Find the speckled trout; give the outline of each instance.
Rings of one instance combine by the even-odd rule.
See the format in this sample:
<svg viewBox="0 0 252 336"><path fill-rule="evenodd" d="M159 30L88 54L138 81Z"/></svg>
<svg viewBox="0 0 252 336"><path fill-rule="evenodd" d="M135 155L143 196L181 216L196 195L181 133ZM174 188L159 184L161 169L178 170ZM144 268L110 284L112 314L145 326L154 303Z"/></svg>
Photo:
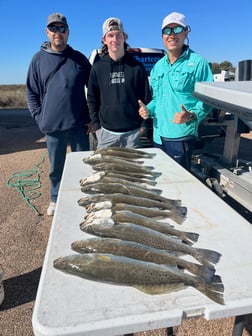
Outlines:
<svg viewBox="0 0 252 336"><path fill-rule="evenodd" d="M110 254L90 253L85 254L76 254L58 258L54 261L53 266L58 270L77 276L90 280L106 283L134 287L143 292L152 295L172 292L184 289L189 286L193 287L212 300L220 304L224 304L224 300L223 296L224 288L220 276L214 276L210 284L197 277L185 273L175 268L142 261L122 256L118 256Z"/></svg>
<svg viewBox="0 0 252 336"><path fill-rule="evenodd" d="M148 184L149 185L155 185L158 183L152 179L155 179L149 175L148 178L142 177L136 177L128 175L126 172L122 172L118 173L114 172L104 171L101 173L105 173L106 175L106 176L119 178L122 179L127 180L132 182Z"/></svg>
<svg viewBox="0 0 252 336"><path fill-rule="evenodd" d="M80 186L84 186L97 183L120 183L126 186L136 187L141 188L145 190L146 188L151 191L159 194L163 193L161 189L151 188L148 184L143 182L143 184L138 178L137 183L135 180L134 182L126 180L125 179L121 177L121 178L114 176L115 177L110 176L104 172L97 172L87 177L80 180Z"/></svg>
<svg viewBox="0 0 252 336"><path fill-rule="evenodd" d="M83 162L91 165L104 162L121 163L125 164L132 163L133 165L137 165L139 164L141 165L145 162L143 161L142 161L130 158L125 158L111 155L107 155L99 153L98 154L94 154L88 157L83 158Z"/></svg>
<svg viewBox="0 0 252 336"><path fill-rule="evenodd" d="M187 232L175 229L173 226L168 223L157 221L152 218L147 218L149 217L144 216L124 210L120 211L116 211L109 209L102 210L87 214L84 218L86 223L91 222L96 218L102 218L109 217L113 220L115 224L122 223L131 223L143 226L157 231L169 235L174 236L180 239L190 245L191 245L198 240L199 234L194 232Z"/></svg>
<svg viewBox="0 0 252 336"><path fill-rule="evenodd" d="M98 171L107 171L119 173L126 173L129 175L137 177L143 177L148 178L146 177L151 176L153 178L155 178L161 175L161 174L162 173L153 171L154 167L148 167L137 165L139 166L133 166L129 164L128 165L116 163L106 162L96 164L92 165L93 170Z"/></svg>
<svg viewBox="0 0 252 336"><path fill-rule="evenodd" d="M111 193L109 194L98 194L90 195L83 197L78 200L78 204L81 206L85 206L89 204L98 202L107 201L111 201L115 203L123 203L131 205L140 206L151 208L163 209L167 210L171 210L175 208L182 216L184 216L187 210L185 207L172 205L164 202L156 201L156 200L144 197L137 197L135 196L118 193Z"/></svg>
<svg viewBox="0 0 252 336"><path fill-rule="evenodd" d="M105 202L92 203L88 205L85 207L87 212L88 213L95 212L106 209L110 209L113 211L128 211L148 217L148 218L161 219L169 218L175 221L176 223L181 224L183 223L185 219L185 215L182 216L180 212L179 214L176 209L168 210L161 210L154 208L149 208L140 206L136 206L123 203L115 203L114 205L112 201L103 201Z"/></svg>
<svg viewBox="0 0 252 336"><path fill-rule="evenodd" d="M130 241L125 241L120 239L110 238L102 238L96 237L94 238L84 239L73 242L71 245L72 250L79 253L108 253L110 254L124 256L144 261L152 262L158 264L164 264L172 266L176 266L180 268L185 269L191 273L209 282L211 281L215 271L214 267L206 267L206 266L190 262L178 257L177 257L168 251L156 249L142 244Z"/></svg>
<svg viewBox="0 0 252 336"><path fill-rule="evenodd" d="M96 182L98 183L90 184L81 187L81 191L85 193L90 193L92 194L97 193L110 194L114 193L118 193L140 197L149 198L149 199L165 203L169 206L169 209L173 209L175 207L181 206L181 200L177 199L177 200L167 198L163 196L151 191L146 188L145 189L137 186L125 185L121 183L102 183Z"/></svg>
<svg viewBox="0 0 252 336"><path fill-rule="evenodd" d="M154 153L147 152L143 150L130 148L122 147L110 147L108 148L98 149L94 151L95 154L99 153L107 155L120 156L126 158L152 158L156 156L156 154Z"/></svg>
<svg viewBox="0 0 252 336"><path fill-rule="evenodd" d="M97 218L99 219L94 219L92 223L85 224L85 222L80 224L80 229L85 232L98 236L103 237L116 238L124 240L137 242L145 245L164 250L174 251L173 252L178 255L182 254L191 256L204 265L208 265L215 264L219 261L221 254L215 251L210 250L206 249L198 248L188 245L178 240L156 231L139 225L129 223L117 224L115 225L113 220L110 218Z"/></svg>

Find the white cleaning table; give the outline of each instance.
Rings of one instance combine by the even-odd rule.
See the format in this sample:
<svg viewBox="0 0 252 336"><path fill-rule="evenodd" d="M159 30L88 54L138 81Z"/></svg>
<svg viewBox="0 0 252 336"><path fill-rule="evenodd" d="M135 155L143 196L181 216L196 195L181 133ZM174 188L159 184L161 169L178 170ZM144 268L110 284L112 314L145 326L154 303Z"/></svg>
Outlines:
<svg viewBox="0 0 252 336"><path fill-rule="evenodd" d="M78 205L77 201L84 196L80 189L79 180L94 173L91 167L81 160L94 152L85 152L69 153L67 156L55 214L53 220L39 285L32 319L33 329L35 336L78 336L112 336L180 325L183 319L202 316L208 320L244 315L252 312L252 228L249 223L197 179L171 159L159 149L144 149L157 154L154 159L145 159L146 165L154 165L155 171L163 173L157 180L156 187L163 190L163 195L170 198L182 200L182 204L187 207L188 212L185 222L181 225L177 225L178 229L200 233L199 240L194 246L219 251L222 255L221 260L216 266L216 273L221 276L225 288L224 293L225 305L220 305L212 301L192 287L171 294L153 295L145 294L132 287L112 285L91 281L60 272L53 267L53 262L56 258L74 253L71 249L71 243L76 240L83 239L91 236L81 231L79 225L83 220L86 209Z"/></svg>

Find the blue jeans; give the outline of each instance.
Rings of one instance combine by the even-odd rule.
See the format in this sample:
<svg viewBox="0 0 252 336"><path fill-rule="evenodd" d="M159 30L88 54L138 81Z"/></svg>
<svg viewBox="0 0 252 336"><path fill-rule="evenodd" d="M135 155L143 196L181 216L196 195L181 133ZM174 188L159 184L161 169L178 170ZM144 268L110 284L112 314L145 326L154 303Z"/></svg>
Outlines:
<svg viewBox="0 0 252 336"><path fill-rule="evenodd" d="M57 202L58 193L63 171L66 156L67 148L68 144L73 152L78 151L89 151L89 137L87 133L87 127L82 128L76 128L64 131L61 131L48 134L45 135L46 139L49 158L50 166L50 171L49 175L51 186L51 202Z"/></svg>
<svg viewBox="0 0 252 336"><path fill-rule="evenodd" d="M190 170L191 166L192 155L194 147L195 139L176 141L171 141L167 140L164 138L162 138L162 145L155 143L154 142L154 147L162 149L165 153L175 160L178 163L185 168L185 169Z"/></svg>

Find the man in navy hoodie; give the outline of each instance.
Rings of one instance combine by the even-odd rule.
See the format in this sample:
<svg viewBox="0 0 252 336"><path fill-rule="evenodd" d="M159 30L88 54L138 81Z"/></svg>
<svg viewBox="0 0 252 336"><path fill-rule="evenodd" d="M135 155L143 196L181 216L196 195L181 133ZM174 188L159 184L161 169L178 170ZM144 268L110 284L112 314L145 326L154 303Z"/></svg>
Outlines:
<svg viewBox="0 0 252 336"><path fill-rule="evenodd" d="M28 107L32 115L35 119L42 133L45 134L49 157L50 165L51 201L46 214L53 215L55 210L59 187L62 175L68 145L70 145L72 151L84 151L89 150L89 136L88 138L90 120L84 88L87 84L91 66L86 56L70 47L67 43L69 35L69 29L66 17L59 13L54 13L48 16L46 31L49 41L42 44L40 51L34 55L30 64L27 76L27 99Z"/></svg>
<svg viewBox="0 0 252 336"><path fill-rule="evenodd" d="M124 31L123 25L120 19L116 18L109 18L103 23L102 52L102 56L100 60L93 65L89 78L87 98L92 127L96 134L98 142L97 147L102 148L113 146L135 148L140 147L141 124L143 120L138 113L138 100L142 98L145 103L150 101L151 97L147 73L143 65L127 52L127 46L126 41L128 36Z"/></svg>

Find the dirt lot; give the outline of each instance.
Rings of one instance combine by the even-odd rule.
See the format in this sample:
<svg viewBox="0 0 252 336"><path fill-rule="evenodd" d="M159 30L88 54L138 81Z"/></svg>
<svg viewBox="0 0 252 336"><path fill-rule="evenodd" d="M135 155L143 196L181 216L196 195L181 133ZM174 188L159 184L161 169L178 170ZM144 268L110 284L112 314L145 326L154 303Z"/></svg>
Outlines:
<svg viewBox="0 0 252 336"><path fill-rule="evenodd" d="M46 215L46 210L49 200L48 170L49 166L44 139L28 113L24 111L8 114L0 109L0 179L1 187L0 200L1 204L0 217L0 263L4 272L4 287L6 296L4 302L0 307L0 336L33 336L31 320L34 303L51 224L51 218ZM230 318L213 321L207 321L201 317L185 321L180 327L175 328L178 336L219 336L231 335L234 319ZM40 196L30 202L36 207L31 208L14 186L10 187L6 184L18 170L18 176L25 173L30 174L32 188L37 186L34 179L38 177L41 184L39 188ZM243 138L241 146L245 156L251 153L252 138L250 134L247 138ZM134 334L138 336L162 336L166 335L165 329ZM243 336L252 335L252 329L251 316L249 315L246 320ZM216 149L218 144L212 144Z"/></svg>

